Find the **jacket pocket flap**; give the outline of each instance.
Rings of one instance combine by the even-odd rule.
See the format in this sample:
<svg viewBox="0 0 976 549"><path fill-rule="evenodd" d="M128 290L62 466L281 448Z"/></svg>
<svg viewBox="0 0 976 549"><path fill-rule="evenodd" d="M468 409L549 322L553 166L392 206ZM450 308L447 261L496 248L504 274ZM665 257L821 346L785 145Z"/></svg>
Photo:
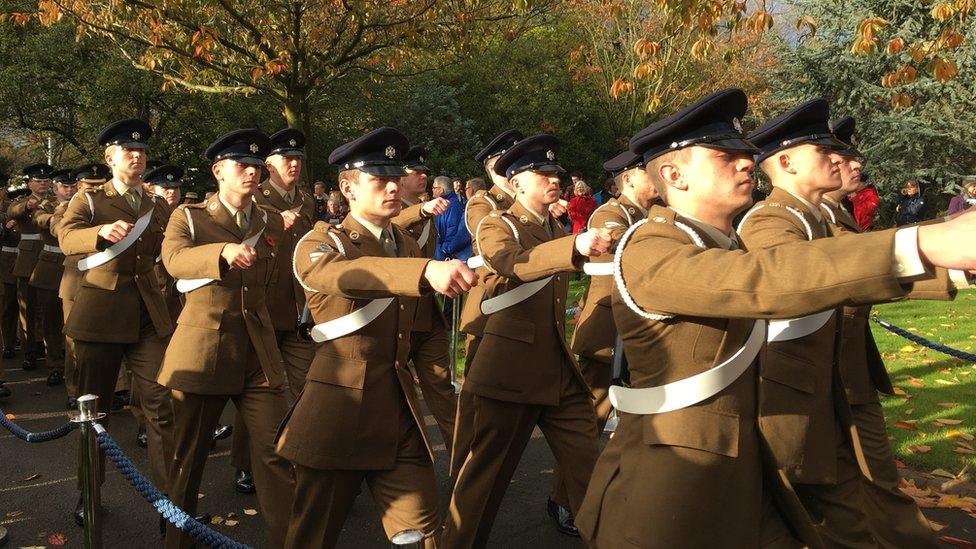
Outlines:
<svg viewBox="0 0 976 549"><path fill-rule="evenodd" d="M803 359L768 347L761 365L761 377L792 388L805 393L812 394L815 390L814 370L817 366Z"/></svg>
<svg viewBox="0 0 976 549"><path fill-rule="evenodd" d="M108 290L115 290L119 274L116 272L95 268L84 272L83 285Z"/></svg>
<svg viewBox="0 0 976 549"><path fill-rule="evenodd" d="M196 307L186 306L182 310L177 322L178 325L182 325L215 330L219 330L223 323L223 314L216 316L208 314L204 311L198 311Z"/></svg>
<svg viewBox="0 0 976 549"><path fill-rule="evenodd" d="M737 414L695 407L691 407L661 414L643 416L643 443L650 445L662 445L692 448L730 457L738 457L739 419Z"/></svg>
<svg viewBox="0 0 976 549"><path fill-rule="evenodd" d="M534 343L535 324L529 321L512 318L505 318L501 316L491 316L484 330L484 332L515 340L530 343Z"/></svg>
<svg viewBox="0 0 976 549"><path fill-rule="evenodd" d="M339 386L360 389L364 388L366 361L349 357L339 357L331 354L317 353L307 374L307 379L323 383Z"/></svg>

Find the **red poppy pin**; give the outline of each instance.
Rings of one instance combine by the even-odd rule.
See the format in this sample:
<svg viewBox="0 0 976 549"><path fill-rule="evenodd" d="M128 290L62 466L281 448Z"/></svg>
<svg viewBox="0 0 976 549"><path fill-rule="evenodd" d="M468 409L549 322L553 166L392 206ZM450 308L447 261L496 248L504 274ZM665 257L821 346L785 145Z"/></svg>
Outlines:
<svg viewBox="0 0 976 549"><path fill-rule="evenodd" d="M268 246L273 248L276 247L277 243L273 236L269 234L266 234L264 238L264 239Z"/></svg>

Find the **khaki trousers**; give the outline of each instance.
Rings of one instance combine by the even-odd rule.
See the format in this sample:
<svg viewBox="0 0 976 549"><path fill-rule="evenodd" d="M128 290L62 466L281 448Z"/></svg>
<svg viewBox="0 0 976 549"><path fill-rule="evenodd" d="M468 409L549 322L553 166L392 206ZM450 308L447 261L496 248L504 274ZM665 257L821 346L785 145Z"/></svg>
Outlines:
<svg viewBox="0 0 976 549"><path fill-rule="evenodd" d="M75 398L79 396L78 391L78 372L76 355L74 339L66 335L64 337L64 370L65 384L68 396ZM66 322L74 300L62 300L63 317L63 322Z"/></svg>
<svg viewBox="0 0 976 549"><path fill-rule="evenodd" d="M568 507L575 514L579 509L599 453L599 439L596 420L589 396L566 366L562 371L560 403L554 407L501 401L472 395L473 427L470 450L459 471L441 541L442 547L453 548L485 547L494 521L506 490L535 427L539 425L560 467L568 499Z"/></svg>
<svg viewBox="0 0 976 549"><path fill-rule="evenodd" d="M261 514L268 528L269 537L274 547L280 547L284 541L294 489L294 479L289 462L275 453L274 442L277 430L288 409L284 387L270 387L253 350L246 366L248 374L244 392L232 395L206 395L173 390L174 430L174 456L171 469L170 499L191 516L196 515L199 489L207 459L212 446L213 431L228 400L233 401L239 416L248 427L253 472ZM192 539L170 524L166 536L166 548L182 548L194 546Z"/></svg>
<svg viewBox="0 0 976 549"><path fill-rule="evenodd" d="M0 305L0 330L2 330L3 348L13 350L15 341L18 335L19 321L19 311L17 283L3 283L2 307Z"/></svg>
<svg viewBox="0 0 976 549"><path fill-rule="evenodd" d="M65 370L65 338L63 331L64 315L62 301L54 290L35 288L38 311L37 320L39 321L46 351L46 365L49 370Z"/></svg>
<svg viewBox="0 0 976 549"><path fill-rule="evenodd" d="M78 369L78 391L80 395L93 394L98 396L98 412L109 413L120 369L124 360L125 366L132 374L132 382L140 396L138 403L146 419L149 448L150 475L154 483L164 494L168 489L168 470L172 452L173 411L171 405L170 390L155 382L168 341L157 335L147 313L144 317L139 341L132 343L110 343L75 340L75 351ZM104 455L98 468L100 481L104 481ZM109 419L107 415L100 423L107 425Z"/></svg>
<svg viewBox="0 0 976 549"><path fill-rule="evenodd" d="M868 525L878 544L882 547L895 549L908 547L937 549L940 545L926 518L922 514L913 499L899 490L900 476L895 465L895 459L890 444L881 405L876 402L850 406L863 452L864 463L861 468L866 468L871 477L861 476L862 507L867 517Z"/></svg>
<svg viewBox="0 0 976 549"><path fill-rule="evenodd" d="M283 359L283 364L288 386L289 404L293 403L301 392L304 386L306 377L315 353L315 343L300 338L297 331L276 331L276 337L278 346ZM234 429L231 444L231 457L230 462L235 469L249 471L251 470L249 434L245 423L238 414L235 419Z"/></svg>
<svg viewBox="0 0 976 549"><path fill-rule="evenodd" d="M400 414L400 437L396 461L393 469L372 471L362 470L322 470L295 464L296 483L295 494L285 547L289 549L322 548L335 547L344 523L363 482L367 483L375 503L379 508L384 529L389 539L403 530L416 530L426 535L424 547L435 548L437 530L441 522L434 469L420 433L405 405Z"/></svg>
<svg viewBox="0 0 976 549"><path fill-rule="evenodd" d="M437 423L448 451L452 451L458 401L451 380L450 367L449 338L448 333L439 320L435 320L435 330L428 332L412 332L410 353L409 357L413 364L424 400Z"/></svg>
<svg viewBox="0 0 976 549"><path fill-rule="evenodd" d="M462 382L461 390L458 395L452 446L451 446L449 474L452 478L456 478L463 463L470 450L473 428L473 396L470 392L465 390ZM466 375L482 338L468 334L465 334L465 364L463 374Z"/></svg>
<svg viewBox="0 0 976 549"><path fill-rule="evenodd" d="M29 284L29 278L23 277L17 277L17 285L18 316L20 329L23 336L21 343L21 348L24 353L35 353L37 349L37 293L38 289Z"/></svg>

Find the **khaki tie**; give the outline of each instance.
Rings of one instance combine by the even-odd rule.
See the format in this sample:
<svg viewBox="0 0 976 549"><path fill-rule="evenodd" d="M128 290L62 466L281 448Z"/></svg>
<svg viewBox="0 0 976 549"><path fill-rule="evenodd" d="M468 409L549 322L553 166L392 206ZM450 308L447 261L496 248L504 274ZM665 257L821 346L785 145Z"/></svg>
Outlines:
<svg viewBox="0 0 976 549"><path fill-rule="evenodd" d="M393 239L388 230L384 230L381 234L380 241L386 255L390 257L396 257L397 255Z"/></svg>
<svg viewBox="0 0 976 549"><path fill-rule="evenodd" d="M294 201L294 196L293 192L290 191L285 194L285 200L288 205L292 205Z"/></svg>
<svg viewBox="0 0 976 549"><path fill-rule="evenodd" d="M247 217L243 210L238 210L235 215L235 221L237 225L241 229L242 234L246 234L248 229L248 222Z"/></svg>
<svg viewBox="0 0 976 549"><path fill-rule="evenodd" d="M135 189L130 189L125 193L125 197L128 203L134 212L138 213L140 211L141 199L139 192Z"/></svg>

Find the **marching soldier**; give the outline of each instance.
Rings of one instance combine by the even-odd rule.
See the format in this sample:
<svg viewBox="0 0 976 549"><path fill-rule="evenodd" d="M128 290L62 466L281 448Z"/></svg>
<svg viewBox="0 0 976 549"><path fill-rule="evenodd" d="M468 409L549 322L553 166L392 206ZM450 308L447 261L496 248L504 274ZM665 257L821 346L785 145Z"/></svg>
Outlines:
<svg viewBox="0 0 976 549"><path fill-rule="evenodd" d="M173 391L174 457L170 475L170 498L191 515L196 511L200 483L219 417L228 400L232 400L250 435L250 450L259 503L272 542L277 548L283 543L294 485L288 463L274 452L275 431L287 411L283 369L267 304L267 292L277 260L285 261L275 251L292 220L260 209L253 200L268 147L268 137L253 128L227 132L210 145L205 153L218 184L218 193L200 204L184 205L174 212L166 229L162 252L164 266L184 293L186 300L159 373L158 381ZM167 529L166 547L190 547L192 540L172 524Z"/></svg>
<svg viewBox="0 0 976 549"><path fill-rule="evenodd" d="M565 339L565 310L569 273L580 269L584 256L598 256L609 249L610 239L607 229L596 229L573 236L564 236L560 225L550 217L549 205L559 200L558 138L543 134L520 140L499 157L492 168L510 180L516 192L516 202L506 212L490 212L475 230L475 239L489 273L485 279L487 299L481 302L482 312L487 315L482 338L466 375L464 390L471 393L472 420L470 448L459 470L442 539L445 548L485 547L501 501L534 428L539 425L560 467L571 512L578 510L599 451L599 436L589 391Z"/></svg>
<svg viewBox="0 0 976 549"><path fill-rule="evenodd" d="M457 400L451 378L450 368L455 366L450 363L448 334L443 313L432 295L425 295L418 298L416 316L412 328L409 360L413 363L424 399L436 421L449 452L452 447ZM403 229L415 239L420 247L423 257L434 260L438 236L433 217L446 211L449 201L439 197L423 203L419 201L420 195L426 191L429 169L426 165L427 149L421 146L414 146L407 151L404 158L406 174L400 180L401 211L393 220L394 224Z"/></svg>
<svg viewBox="0 0 976 549"><path fill-rule="evenodd" d="M613 280L608 276L592 276L580 302L575 329L570 347L577 356L581 372L592 394L598 425L598 432L602 432L613 410L607 395L612 380L622 377L621 365L623 357L615 355L617 336L611 312L610 296ZM656 189L644 169L642 157L627 150L603 164L603 168L610 172L621 196L611 199L595 210L587 224L587 229L602 228L609 231L611 239L610 252L614 251L623 233L636 222L646 217L648 208L659 201ZM554 472L553 495L549 503L548 510L559 531L567 535L580 536L567 509L567 497L558 466ZM613 258L612 253L593 258L592 262L610 264Z"/></svg>
<svg viewBox="0 0 976 549"><path fill-rule="evenodd" d="M185 171L178 166L167 164L162 164L152 169L147 171L144 178L146 183L151 186L152 193L163 200L171 213L180 205L180 188ZM156 258L155 269L156 277L160 285L160 290L166 302L171 319L175 324L183 308L183 299L181 293L175 288L175 281L165 268L161 256Z"/></svg>
<svg viewBox="0 0 976 549"><path fill-rule="evenodd" d="M454 297L477 283L476 275L459 261L441 262L423 258L417 242L390 221L400 212L399 181L404 172L403 154L408 147L407 138L393 128L379 128L332 151L328 161L339 167L339 188L350 204L350 213L334 228L321 220L295 247L294 270L304 289L314 323L308 335L319 344L304 389L279 432L278 452L294 464L297 486L285 548L334 547L345 519L364 480L381 512L384 529L389 537L408 529L423 533L425 547L432 547L440 519L431 443L427 440L413 376L407 366L417 297L432 290Z"/></svg>
<svg viewBox="0 0 976 549"><path fill-rule="evenodd" d="M61 248L66 256L81 255L76 267L83 275L65 324L65 334L73 339L79 377L78 393L98 395L99 412L109 412L114 389L123 360L140 395L139 402L149 430L149 454L152 480L161 491L168 491L167 472L171 454L172 413L169 390L155 382L173 326L154 273L155 258L159 256L163 233L169 211L162 201L144 192L142 178L145 169L147 140L153 133L148 123L135 119L122 119L108 126L98 137L98 143L105 148L105 160L114 174L111 181L87 191L70 202L58 229ZM83 522L83 506L80 498L75 513L76 521ZM98 467L99 478L103 480L104 459Z"/></svg>
<svg viewBox="0 0 976 549"><path fill-rule="evenodd" d="M4 281L0 289L0 333L3 343L2 356L5 360L14 357L14 342L16 338L17 322L16 290L15 279L10 273L16 258L18 232L16 228L16 222L8 219L6 212L9 205L7 182L10 178L7 174L0 172L0 229L0 242L2 246L0 253L0 280ZM0 398L8 398L11 394L10 389L3 384L5 374L4 369L0 367Z"/></svg>
<svg viewBox="0 0 976 549"><path fill-rule="evenodd" d="M868 526L878 543L886 547L939 548L935 534L913 500L899 490L900 479L889 440L878 393L893 394L893 387L869 326L870 307L843 307L838 358L839 372L858 437L859 447L863 455L860 503L866 517ZM841 188L824 194L821 209L833 236L847 236L861 232L857 222L843 204L843 199L863 186L860 176L864 161L855 144L855 120L850 116L831 123L831 129L837 138L850 147L840 152L845 161L839 165L842 182ZM957 287L966 286L967 280L955 281Z"/></svg>
<svg viewBox="0 0 976 549"><path fill-rule="evenodd" d="M514 203L514 193L508 180L504 175L496 173L493 168L498 158L508 149L525 136L516 130L508 130L498 135L474 157L478 162L483 164L492 186L488 191L477 191L465 204L465 228L472 237L472 252L476 257L479 252L474 237L476 228L484 218L494 211L507 211ZM464 376L466 376L481 339L486 318L481 312L480 305L484 296L484 285L476 287L466 296L459 320L459 331L465 334L465 357ZM451 456L450 475L455 478L470 446L472 412L470 394L465 392L462 385L458 398L458 404ZM482 279L488 271L483 266L476 270Z"/></svg>
<svg viewBox="0 0 976 549"><path fill-rule="evenodd" d="M76 190L76 182L69 168L51 173L54 184L54 195L40 203L33 213L33 222L40 230L43 245L29 283L36 288L44 340L47 351L47 365L49 372L47 383L50 387L64 384L64 361L63 308L58 293L64 269L64 256L59 247L57 237L52 234L51 227L59 222L68 203ZM61 214L55 214L60 206Z"/></svg>
<svg viewBox="0 0 976 549"><path fill-rule="evenodd" d="M65 256L58 294L62 304L62 322L66 323L76 294L81 283L82 275L77 266L78 261L82 258L82 254ZM76 182L76 196L106 183L112 171L105 164L92 163L79 166L73 170L72 177ZM78 371L73 338L65 334L64 339L64 371L65 383L68 396L67 409L76 409L78 393ZM59 238L61 223L70 201L58 204L50 221L49 231L55 238Z"/></svg>
<svg viewBox="0 0 976 549"><path fill-rule="evenodd" d="M35 210L46 199L49 192L53 168L47 164L40 163L24 167L24 178L31 193L12 202L8 208L7 213L9 218L16 221L21 233L16 260L12 272L16 278L20 328L23 337L21 343L24 353L23 370L32 370L36 368L36 361L45 353L43 343L37 341L37 318L38 304L37 288L28 284L44 244L39 229L34 223L32 217Z"/></svg>
<svg viewBox="0 0 976 549"><path fill-rule="evenodd" d="M270 135L269 153L263 163L270 174L255 194L255 200L261 208L294 220L291 228L287 230L277 244L277 255L283 258L292 258L296 241L311 229L314 218L314 200L300 188L306 138L300 130L287 128ZM298 325L306 303L302 288L294 278L290 260L283 259L275 265L268 291L268 308L275 329L277 344L283 359L290 397L289 402L293 402L301 391L314 353L314 344L299 336ZM255 491L248 449L248 433L239 415L233 433L231 462L235 469L235 490L247 494Z"/></svg>
<svg viewBox="0 0 976 549"><path fill-rule="evenodd" d="M859 460L863 460L863 447L853 421L836 360L837 336L842 320L833 309L815 315L771 323L766 352L760 364L759 422L773 455L828 543L839 546L875 545L861 501ZM748 212L738 228L744 241L752 250L777 247L791 242L824 239L831 235L820 206L824 194L842 187L842 166L846 164L849 146L832 135L828 123L828 103L821 98L804 103L771 120L750 134L749 139L763 151L758 157L759 164L774 186L767 199ZM940 299L950 299L950 290L944 270L930 278L919 262L909 267L915 276L932 279L932 284L918 282L909 297L918 297L918 290L928 293L941 287Z"/></svg>
<svg viewBox="0 0 976 549"><path fill-rule="evenodd" d="M751 251L742 250L731 221L751 204L753 156L758 150L742 137L739 119L746 112L747 98L740 89L726 89L715 93L639 132L631 141L631 151L643 155L646 168L668 207L651 206L647 219L628 229L619 242L614 262L613 314L627 356L631 388L611 387L611 397L621 417L616 432L601 455L576 524L593 547L615 547L638 544L647 547L798 547L800 541L816 548L823 544L796 498L778 481L757 424L757 363L766 341L766 321L752 319L797 317L844 303L871 303L903 296L914 277L902 278L909 257L922 258L926 265L970 267L976 256L971 250L951 249L949 243L976 231L976 214L949 224L907 230L872 233L847 242L825 239Z"/></svg>

